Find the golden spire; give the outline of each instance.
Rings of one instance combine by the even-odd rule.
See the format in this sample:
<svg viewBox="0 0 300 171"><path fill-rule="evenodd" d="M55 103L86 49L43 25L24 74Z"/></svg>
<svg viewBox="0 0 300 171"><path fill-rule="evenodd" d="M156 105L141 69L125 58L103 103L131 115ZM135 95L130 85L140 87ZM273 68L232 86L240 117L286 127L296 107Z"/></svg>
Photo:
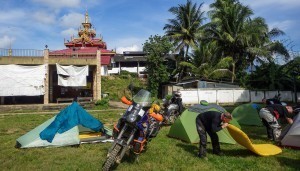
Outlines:
<svg viewBox="0 0 300 171"><path fill-rule="evenodd" d="M88 13L86 8L85 19L85 23L89 23L89 18Z"/></svg>

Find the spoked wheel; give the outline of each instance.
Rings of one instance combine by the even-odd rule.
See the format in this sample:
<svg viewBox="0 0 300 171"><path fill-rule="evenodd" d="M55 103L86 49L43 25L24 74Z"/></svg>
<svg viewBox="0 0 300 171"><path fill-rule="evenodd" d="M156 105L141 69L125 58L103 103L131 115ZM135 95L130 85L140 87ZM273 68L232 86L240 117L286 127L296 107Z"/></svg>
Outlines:
<svg viewBox="0 0 300 171"><path fill-rule="evenodd" d="M281 134L281 129L277 128L275 128L274 130L273 128L273 133L274 141L277 142L278 141Z"/></svg>
<svg viewBox="0 0 300 171"><path fill-rule="evenodd" d="M152 123L151 124L149 130L150 130L148 134L148 136L149 138L156 137L156 136L158 133L160 129L160 126L158 122L154 122Z"/></svg>
<svg viewBox="0 0 300 171"><path fill-rule="evenodd" d="M122 147L120 146L122 145L117 144L116 145L113 149L109 154L105 162L102 167L102 170L105 171L110 171L112 167L112 165L113 167L115 163L118 155Z"/></svg>
<svg viewBox="0 0 300 171"><path fill-rule="evenodd" d="M169 124L173 124L176 120L178 118L179 114L177 110L171 110L169 116Z"/></svg>

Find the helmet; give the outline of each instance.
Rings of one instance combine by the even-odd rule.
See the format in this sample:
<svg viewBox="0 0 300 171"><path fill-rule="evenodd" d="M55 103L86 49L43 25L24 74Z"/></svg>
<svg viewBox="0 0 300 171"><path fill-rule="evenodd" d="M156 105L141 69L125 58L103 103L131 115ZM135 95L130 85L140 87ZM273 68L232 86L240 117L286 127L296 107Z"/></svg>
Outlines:
<svg viewBox="0 0 300 171"><path fill-rule="evenodd" d="M175 97L181 97L181 92L178 91L174 93Z"/></svg>

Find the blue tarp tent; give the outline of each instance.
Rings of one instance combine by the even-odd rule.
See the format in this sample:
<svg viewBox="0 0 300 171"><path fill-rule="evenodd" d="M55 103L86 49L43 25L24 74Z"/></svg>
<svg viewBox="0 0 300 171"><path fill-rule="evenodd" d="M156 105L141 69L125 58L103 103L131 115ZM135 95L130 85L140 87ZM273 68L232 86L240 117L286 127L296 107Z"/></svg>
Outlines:
<svg viewBox="0 0 300 171"><path fill-rule="evenodd" d="M55 116L45 122L37 127L26 134L22 136L17 139L17 147L24 148L34 147L53 146L63 146L80 144L81 141L80 136L80 132L85 131L96 133L98 132L100 136L104 136L104 132L109 132L105 131L102 123L91 115L76 102L74 102L68 106Z"/></svg>

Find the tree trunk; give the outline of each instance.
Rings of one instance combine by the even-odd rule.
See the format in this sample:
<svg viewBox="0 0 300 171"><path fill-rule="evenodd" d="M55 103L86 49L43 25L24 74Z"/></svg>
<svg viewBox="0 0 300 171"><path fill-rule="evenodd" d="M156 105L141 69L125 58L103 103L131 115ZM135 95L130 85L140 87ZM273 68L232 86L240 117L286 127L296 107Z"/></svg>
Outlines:
<svg viewBox="0 0 300 171"><path fill-rule="evenodd" d="M235 62L233 62L232 66L233 64L232 71L233 75L232 76L231 82L233 83L234 82L235 72Z"/></svg>

